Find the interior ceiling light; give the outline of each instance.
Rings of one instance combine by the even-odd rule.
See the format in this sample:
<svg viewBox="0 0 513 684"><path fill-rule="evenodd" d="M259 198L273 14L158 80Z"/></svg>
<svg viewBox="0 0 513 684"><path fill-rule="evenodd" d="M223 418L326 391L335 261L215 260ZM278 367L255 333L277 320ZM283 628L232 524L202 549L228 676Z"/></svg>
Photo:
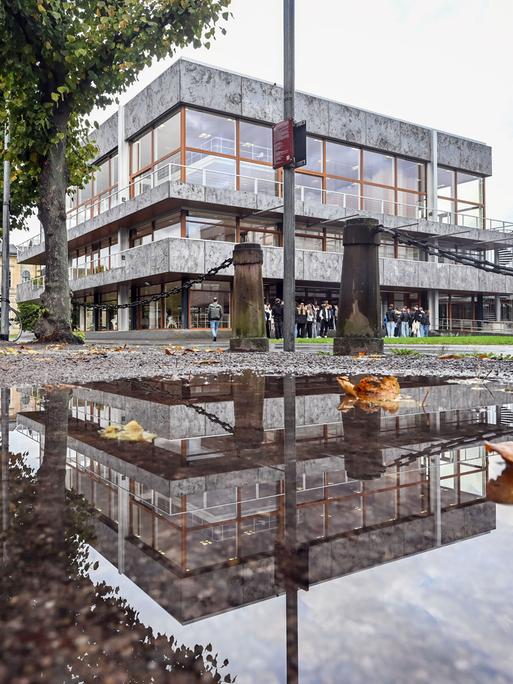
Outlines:
<svg viewBox="0 0 513 684"><path fill-rule="evenodd" d="M205 132L201 132L198 137L201 138L205 139L206 138L210 138L211 136L211 134Z"/></svg>

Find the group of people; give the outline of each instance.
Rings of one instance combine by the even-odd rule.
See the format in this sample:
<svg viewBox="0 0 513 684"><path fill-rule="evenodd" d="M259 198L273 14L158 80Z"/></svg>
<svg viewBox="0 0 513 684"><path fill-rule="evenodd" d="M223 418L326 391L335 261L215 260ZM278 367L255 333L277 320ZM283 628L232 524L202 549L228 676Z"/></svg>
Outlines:
<svg viewBox="0 0 513 684"><path fill-rule="evenodd" d="M338 307L325 300L320 306L316 302L306 304L302 301L297 304L295 319L295 335L299 338L327 338L329 330L335 330L337 321ZM279 339L283 338L283 326L284 304L280 298L276 298L272 304L265 302L264 311L267 337Z"/></svg>
<svg viewBox="0 0 513 684"><path fill-rule="evenodd" d="M411 309L406 307L397 310L393 305L389 305L385 315L384 321L387 337L426 337L429 335L430 323L429 311L417 306Z"/></svg>

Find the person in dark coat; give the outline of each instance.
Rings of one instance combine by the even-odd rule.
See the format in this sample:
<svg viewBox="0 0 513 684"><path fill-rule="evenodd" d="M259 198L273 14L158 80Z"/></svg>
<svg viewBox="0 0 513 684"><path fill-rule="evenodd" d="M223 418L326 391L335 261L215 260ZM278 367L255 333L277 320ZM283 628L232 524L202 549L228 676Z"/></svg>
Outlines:
<svg viewBox="0 0 513 684"><path fill-rule="evenodd" d="M272 307L272 314L274 322L276 340L283 338L283 302L278 298L276 298Z"/></svg>

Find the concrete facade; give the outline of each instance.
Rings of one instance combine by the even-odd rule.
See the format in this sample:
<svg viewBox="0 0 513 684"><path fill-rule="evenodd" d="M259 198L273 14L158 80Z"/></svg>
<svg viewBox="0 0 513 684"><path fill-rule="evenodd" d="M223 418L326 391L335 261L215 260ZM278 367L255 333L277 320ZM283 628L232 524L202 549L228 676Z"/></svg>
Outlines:
<svg viewBox="0 0 513 684"><path fill-rule="evenodd" d="M119 256L100 271L81 278L72 270L71 288L80 298L117 290L119 303L134 295L130 288L167 282L202 274L232 254L233 243L216 239L168 238L131 248L130 230L177 210L183 215L206 211L231 216L241 221L261 217L280 225L282 214L279 196L212 186L208 179L201 184L152 176L151 186L137 194L129 183L132 142L184 106L264 124L272 124L282 118L282 88L276 85L187 60L180 59L115 113L91 135L98 148L98 163L117 152L118 189L94 215L80 215L69 228L70 267L76 250L90 249L111 236L117 236ZM316 201L301 191L296 201L296 224L308 231L320 226L341 232L343 218L357 213L377 219L386 228L405 228L408 233L451 250L480 250L488 256L505 245L505 226L495 223L462 227L437 214L437 165L483 178L492 174L491 147L481 143L298 91L296 103L296 120L306 120L309 135L426 164L426 214L411 220L382 202L383 211L354 209L328 203L326 196ZM396 292L414 292L414 300L426 306L436 303L432 326L446 316L447 298L469 297L474 312L483 310L482 297L492 297L495 322L512 319L513 278L431 259L382 255L380 259L380 286L391 300ZM334 293L340 281L342 252L298 249L296 261L297 286L320 290L327 282ZM264 245L263 277L270 288L266 294L280 291L283 267L281 248ZM19 248L19 263L45 266L45 244L37 238ZM19 301L36 301L41 292L41 278L18 286ZM120 330L134 325L130 316L119 316ZM231 281L233 273L230 268L218 276Z"/></svg>

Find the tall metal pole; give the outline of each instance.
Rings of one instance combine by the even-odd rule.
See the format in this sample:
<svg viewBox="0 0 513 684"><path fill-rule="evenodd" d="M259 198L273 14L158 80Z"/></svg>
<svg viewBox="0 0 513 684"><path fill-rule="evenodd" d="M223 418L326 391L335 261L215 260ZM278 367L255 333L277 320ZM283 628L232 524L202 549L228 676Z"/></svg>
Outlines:
<svg viewBox="0 0 513 684"><path fill-rule="evenodd" d="M283 247L284 269L283 286L284 314L284 351L295 351L295 254L295 170L293 165L284 168ZM295 0L284 0L284 119L294 119L295 62L294 32Z"/></svg>
<svg viewBox="0 0 513 684"><path fill-rule="evenodd" d="M9 340L9 254L10 250L9 237L10 207L10 162L4 158L3 171L3 201L2 224L2 270L1 301L0 340ZM8 126L6 128L4 142L4 152L8 149L10 139Z"/></svg>

